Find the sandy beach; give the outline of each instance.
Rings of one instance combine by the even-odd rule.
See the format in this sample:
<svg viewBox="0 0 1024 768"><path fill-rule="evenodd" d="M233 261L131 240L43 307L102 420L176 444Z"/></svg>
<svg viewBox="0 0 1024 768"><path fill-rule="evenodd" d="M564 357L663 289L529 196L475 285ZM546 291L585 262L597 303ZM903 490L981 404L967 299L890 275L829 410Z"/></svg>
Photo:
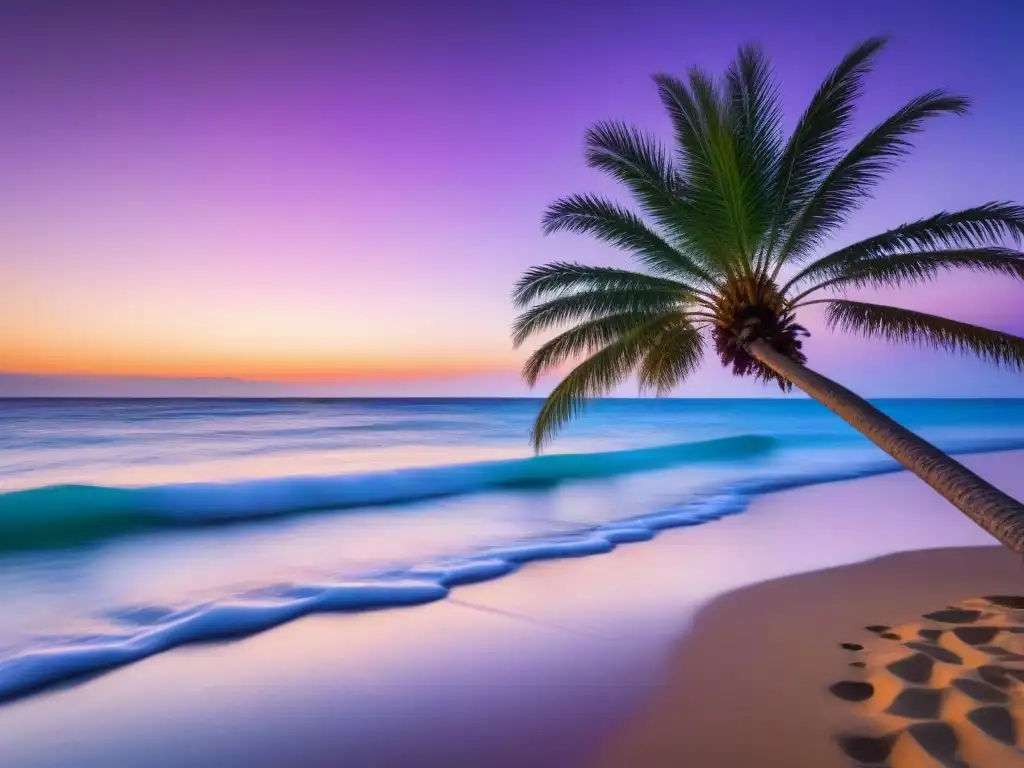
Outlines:
<svg viewBox="0 0 1024 768"><path fill-rule="evenodd" d="M844 767L858 762L899 766L947 765L940 758L966 759L967 766L999 766L1024 764L1015 730L1012 747L987 735L964 717L968 712L1016 700L1019 719L1021 692L1012 676L1006 685L982 689L976 700L949 683L954 680L979 681L977 666L1022 670L1018 661L1004 661L953 635L957 621L922 617L968 600L979 595L1018 595L1024 591L1024 574L1018 557L1000 549L984 547L902 553L848 566L776 580L736 591L716 600L699 613L692 630L677 647L660 693L605 747L595 766L738 765ZM918 741L914 728L950 725L963 749L929 756L928 731ZM961 626L1021 626L1019 618L983 605L983 619ZM984 640L1012 652L1017 635L1006 632L985 633ZM900 661L925 665L919 675L896 668L902 676L888 673L887 666ZM850 757L836 748L841 737ZM883 710L901 711L905 716L886 715Z"/></svg>
<svg viewBox="0 0 1024 768"><path fill-rule="evenodd" d="M870 727L872 705L841 700L827 691L833 682L866 680L884 660L871 643L896 643L865 630L867 625L909 626L948 604L987 594L1024 594L1020 564L915 478L902 473L760 496L745 513L589 558L533 563L507 578L457 589L445 601L413 608L354 614L309 616L244 640L180 648L84 681L0 706L0 766L164 765L535 766L684 764L684 754L696 765L837 766L854 764L836 748L834 736L846 727ZM1012 494L1024 493L1023 452L970 456L965 462ZM848 667L856 655L839 644L863 644L864 669Z"/></svg>

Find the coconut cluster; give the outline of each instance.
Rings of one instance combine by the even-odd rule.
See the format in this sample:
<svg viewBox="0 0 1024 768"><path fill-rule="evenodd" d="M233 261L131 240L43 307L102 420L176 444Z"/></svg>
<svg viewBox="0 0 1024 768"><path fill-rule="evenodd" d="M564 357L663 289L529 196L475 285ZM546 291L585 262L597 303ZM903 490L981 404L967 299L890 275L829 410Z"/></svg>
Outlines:
<svg viewBox="0 0 1024 768"><path fill-rule="evenodd" d="M802 350L802 337L809 336L809 332L795 321L793 313L787 310L784 299L774 282L764 279L757 280L746 278L731 281L721 293L715 310L716 320L712 333L717 352L724 366L731 367L736 376L751 376L766 382L775 381L783 391L790 391L792 384L752 356L745 347L751 341L762 340L778 352L801 364L808 360Z"/></svg>

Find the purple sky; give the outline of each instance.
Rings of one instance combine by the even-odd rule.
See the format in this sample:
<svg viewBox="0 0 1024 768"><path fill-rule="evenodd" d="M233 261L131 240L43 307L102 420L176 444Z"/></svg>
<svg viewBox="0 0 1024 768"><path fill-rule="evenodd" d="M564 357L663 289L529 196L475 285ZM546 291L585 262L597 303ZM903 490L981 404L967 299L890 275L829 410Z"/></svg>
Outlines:
<svg viewBox="0 0 1024 768"><path fill-rule="evenodd" d="M509 343L510 286L528 265L563 259L626 265L626 257L578 236L541 237L538 221L546 204L564 193L612 189L582 162L582 133L597 119L620 118L669 136L649 75L700 64L720 72L743 41L758 40L774 59L791 126L820 79L851 45L874 33L893 36L865 97L859 125L867 127L921 91L943 85L975 99L971 116L935 122L918 143L918 150L856 217L836 245L922 215L996 199L1024 200L1024 60L1019 55L1024 6L1019 0L862 0L858 2L515 2L127 2L25 0L0 4L0 329L0 370L33 373L316 380L281 392L328 394L522 394L516 371L522 356ZM808 344L812 366L870 395L1024 396L1024 377L968 361L820 332ZM1024 286L959 277L886 300L1024 334ZM732 378L713 359L682 394L758 396L772 391ZM126 379L91 379L81 387L120 394L136 390ZM0 393L34 391L40 380L0 379ZM224 382L181 382L181 393L223 392Z"/></svg>

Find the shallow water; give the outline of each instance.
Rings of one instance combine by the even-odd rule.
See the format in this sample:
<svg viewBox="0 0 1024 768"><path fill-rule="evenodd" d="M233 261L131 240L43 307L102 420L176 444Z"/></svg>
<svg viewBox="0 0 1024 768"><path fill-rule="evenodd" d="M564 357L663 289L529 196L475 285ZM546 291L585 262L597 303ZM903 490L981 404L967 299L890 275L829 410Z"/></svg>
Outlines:
<svg viewBox="0 0 1024 768"><path fill-rule="evenodd" d="M895 466L824 408L806 400L724 401L646 400L598 402L552 446L557 454L533 459L526 439L538 400L264 401L93 401L0 401L0 587L0 696L11 696L83 671L113 667L187 641L252 632L306 613L438 599L454 583L503 575L530 559L582 555L652 536L662 528L705 523L742 510L750 496L764 490L892 470ZM1024 446L1024 401L882 401L881 408L949 450L982 451Z"/></svg>

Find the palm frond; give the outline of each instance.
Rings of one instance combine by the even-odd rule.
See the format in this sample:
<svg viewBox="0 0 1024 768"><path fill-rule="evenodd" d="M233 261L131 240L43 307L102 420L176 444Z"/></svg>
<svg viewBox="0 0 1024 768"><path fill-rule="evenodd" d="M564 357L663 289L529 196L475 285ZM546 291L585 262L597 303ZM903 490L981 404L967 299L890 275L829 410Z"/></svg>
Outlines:
<svg viewBox="0 0 1024 768"><path fill-rule="evenodd" d="M772 68L767 58L759 48L752 44L741 48L735 60L726 72L726 86L731 126L738 150L737 157L744 202L751 220L751 230L759 244L762 240L771 222L776 205L776 182L782 150L781 106Z"/></svg>
<svg viewBox="0 0 1024 768"><path fill-rule="evenodd" d="M700 268L703 279L707 282L713 282L712 274L721 273L714 260L709 260L699 238L693 235L702 228L701 213L693 206L689 187L675 167L670 157L659 143L639 130L617 121L605 121L593 126L587 133L587 164L591 167L603 171L627 187L646 215L656 222L662 235L673 248L686 255L689 261Z"/></svg>
<svg viewBox="0 0 1024 768"><path fill-rule="evenodd" d="M822 180L793 224L778 257L780 263L793 258L800 258L823 241L826 236L846 221L849 215L871 196L872 188L913 148L908 137L921 131L927 119L945 114L963 114L968 106L968 99L936 89L914 99L873 129L851 149Z"/></svg>
<svg viewBox="0 0 1024 768"><path fill-rule="evenodd" d="M621 289L617 290L595 290L564 295L534 306L521 313L513 325L513 343L517 347L534 334L571 322L588 321L612 315L627 313L644 313L649 316L679 307L684 302L678 291L652 290L648 289L636 290Z"/></svg>
<svg viewBox="0 0 1024 768"><path fill-rule="evenodd" d="M791 300L790 306L794 306L804 297L824 288L840 289L864 287L891 288L931 280L944 273L963 270L1000 275L1024 281L1024 254L1012 249L989 247L972 249L919 252L889 255L837 265L828 272L819 273L819 277L824 279Z"/></svg>
<svg viewBox="0 0 1024 768"><path fill-rule="evenodd" d="M517 283L513 292L513 304L518 308L523 308L540 299L559 297L580 290L640 291L644 290L667 291L676 291L682 294L691 294L694 290L690 286L672 279L628 270L604 267L596 267L570 262L555 262L549 264L528 269Z"/></svg>
<svg viewBox="0 0 1024 768"><path fill-rule="evenodd" d="M706 158L712 173L701 187L707 191L706 199L711 210L719 209L724 221L732 233L731 242L735 259L743 259L752 253L756 234L749 215L751 211L745 206L744 185L739 158L739 151L729 118L729 104L711 76L699 68L693 68L690 73L689 86L699 110L705 129Z"/></svg>
<svg viewBox="0 0 1024 768"><path fill-rule="evenodd" d="M704 283L713 283L713 279L687 256L671 246L665 239L631 211L597 195L573 195L561 199L550 205L543 218L543 230L545 234L563 231L589 235L629 252L643 264L657 273L682 276Z"/></svg>
<svg viewBox="0 0 1024 768"><path fill-rule="evenodd" d="M641 392L648 390L654 391L658 396L668 394L699 367L704 351L704 340L700 332L683 316L677 322L667 324L660 332L650 348L644 356L638 371L637 378Z"/></svg>
<svg viewBox="0 0 1024 768"><path fill-rule="evenodd" d="M554 436L563 425L580 413L588 399L608 394L616 386L624 381L637 366L652 340L652 330L665 321L665 317L656 317L648 324L638 326L593 354L574 368L553 390L542 406L533 426L531 437L535 450L539 452L545 443Z"/></svg>
<svg viewBox="0 0 1024 768"><path fill-rule="evenodd" d="M1016 370L1024 370L1024 338L938 316L895 307L845 300L829 301L826 311L826 321L829 327L862 334L866 337L930 347L946 351L976 356L989 362Z"/></svg>
<svg viewBox="0 0 1024 768"><path fill-rule="evenodd" d="M865 260L906 252L933 250L945 248L966 249L1000 244L1006 240L1019 245L1024 239L1024 206L1006 202L992 202L954 212L941 212L933 216L904 224L875 236L859 241L806 265L782 289L783 293L803 281L832 278L835 270Z"/></svg>
<svg viewBox="0 0 1024 768"><path fill-rule="evenodd" d="M848 133L855 104L862 92L864 77L871 71L876 56L887 40L877 37L868 39L850 51L823 81L800 118L783 151L778 176L778 189L776 193L776 209L769 237L764 247L770 257L799 213L805 206L819 183L842 155L842 143Z"/></svg>
<svg viewBox="0 0 1024 768"><path fill-rule="evenodd" d="M677 312L654 314L643 312L624 312L580 323L538 347L529 357L522 368L522 375L528 386L533 387L540 376L570 360L585 354L591 354L627 335L639 327L680 316Z"/></svg>
<svg viewBox="0 0 1024 768"><path fill-rule="evenodd" d="M665 229L676 228L682 215L681 182L666 151L656 140L637 129L617 121L603 121L591 127L586 133L586 160L589 167L603 171L627 187L645 211Z"/></svg>
<svg viewBox="0 0 1024 768"><path fill-rule="evenodd" d="M679 154L679 168L685 182L690 213L687 221L689 238L696 250L703 254L705 264L726 275L735 274L748 246L749 233L742 206L742 186L737 166L736 147L729 126L728 105L710 77L698 68L692 68L687 83L663 73L654 77L661 100L673 123Z"/></svg>

